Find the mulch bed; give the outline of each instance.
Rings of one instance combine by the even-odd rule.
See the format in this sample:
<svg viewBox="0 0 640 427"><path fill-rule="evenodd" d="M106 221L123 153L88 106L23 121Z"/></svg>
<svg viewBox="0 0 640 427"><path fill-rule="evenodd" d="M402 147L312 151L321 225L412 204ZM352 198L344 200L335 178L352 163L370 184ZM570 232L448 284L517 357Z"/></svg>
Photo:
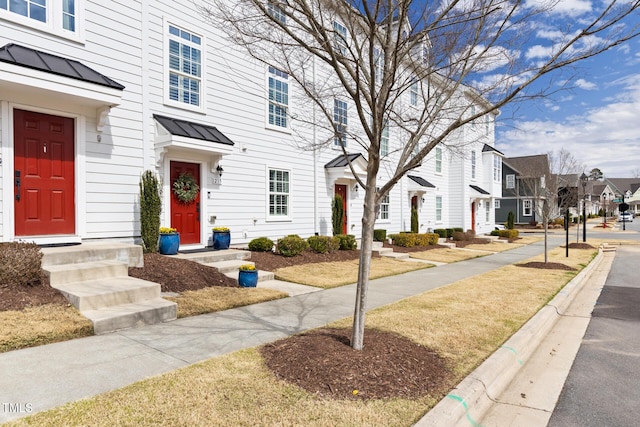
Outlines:
<svg viewBox="0 0 640 427"><path fill-rule="evenodd" d="M527 262L529 263L517 264L515 265L519 267L535 268L542 269L557 270L576 271L576 269L561 263L556 263L550 262L546 263L542 262Z"/></svg>
<svg viewBox="0 0 640 427"><path fill-rule="evenodd" d="M569 249L597 249L591 245L587 243L570 243L569 245ZM565 246L560 246L563 247L567 247Z"/></svg>
<svg viewBox="0 0 640 427"><path fill-rule="evenodd" d="M51 287L47 277L42 277L41 282L32 286L14 284L0 285L0 311L7 311L12 310L19 311L29 307L47 304L68 304L67 299L57 290Z"/></svg>
<svg viewBox="0 0 640 427"><path fill-rule="evenodd" d="M457 245L455 246L459 248L463 248L468 245L475 244L488 244L492 241L490 239L476 238L475 238L471 240L459 241L452 241Z"/></svg>
<svg viewBox="0 0 640 427"><path fill-rule="evenodd" d="M325 328L293 336L261 347L260 350L267 366L279 378L297 385L323 398L340 399L385 399L399 397L412 399L430 394L435 395L444 391L445 387L449 386L452 375L443 359L434 351L393 333L371 329L365 330L363 350L359 351L350 347L350 329L337 329Z"/></svg>
<svg viewBox="0 0 640 427"><path fill-rule="evenodd" d="M391 248L394 252L403 253L422 252L435 249L442 248L446 248L446 246L440 245L417 246L415 247L404 247L391 244L384 242L383 245L384 248Z"/></svg>

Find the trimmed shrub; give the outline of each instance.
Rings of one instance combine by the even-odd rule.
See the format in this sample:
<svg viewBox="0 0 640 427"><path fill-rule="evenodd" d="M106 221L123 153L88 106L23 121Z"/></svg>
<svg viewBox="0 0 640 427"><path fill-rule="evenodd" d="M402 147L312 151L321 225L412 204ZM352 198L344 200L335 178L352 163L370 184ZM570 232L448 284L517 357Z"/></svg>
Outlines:
<svg viewBox="0 0 640 427"><path fill-rule="evenodd" d="M340 248L340 239L336 236L310 236L307 240L310 249L317 253L330 253L338 251Z"/></svg>
<svg viewBox="0 0 640 427"><path fill-rule="evenodd" d="M434 233L438 234L440 238L442 238L446 239L447 237L447 230L445 229L434 229Z"/></svg>
<svg viewBox="0 0 640 427"><path fill-rule="evenodd" d="M398 233L400 234L395 234L388 236L393 239L393 243L398 246L405 247L412 247L416 246L416 233Z"/></svg>
<svg viewBox="0 0 640 427"><path fill-rule="evenodd" d="M453 240L456 241L465 241L469 239L467 239L467 235L465 232L461 231L454 231L452 237Z"/></svg>
<svg viewBox="0 0 640 427"><path fill-rule="evenodd" d="M494 230L490 232L490 235L495 236L511 239L517 238L519 235L519 231L514 229L512 230L506 229L508 230Z"/></svg>
<svg viewBox="0 0 640 427"><path fill-rule="evenodd" d="M423 233L421 234L417 234L416 241L416 246L421 246L421 247L438 244L439 235L435 233Z"/></svg>
<svg viewBox="0 0 640 427"><path fill-rule="evenodd" d="M508 213L506 227L508 230L514 229L514 215L513 211L509 211Z"/></svg>
<svg viewBox="0 0 640 427"><path fill-rule="evenodd" d="M448 228L446 229L447 237L448 238L452 238L453 236L454 229L452 228ZM463 231L461 228L459 231Z"/></svg>
<svg viewBox="0 0 640 427"><path fill-rule="evenodd" d="M161 202L159 182L154 172L148 170L143 173L139 184L140 190L140 214L141 236L144 252L150 253L157 252L159 236L160 218L162 202Z"/></svg>
<svg viewBox="0 0 640 427"><path fill-rule="evenodd" d="M467 239L468 240L472 240L476 237L476 233L475 230L471 229L470 229L466 231Z"/></svg>
<svg viewBox="0 0 640 427"><path fill-rule="evenodd" d="M355 236L355 235L338 234L340 235L334 236L339 239L339 249L342 250L355 250L357 247L357 242Z"/></svg>
<svg viewBox="0 0 640 427"><path fill-rule="evenodd" d="M263 252L267 252L273 250L274 242L270 239L266 237L260 237L254 239L249 242L248 247L250 251Z"/></svg>
<svg viewBox="0 0 640 427"><path fill-rule="evenodd" d="M299 255L309 247L308 243L302 238L300 236L293 234L295 235L289 235L278 240L277 243L277 252L281 255L286 257L290 257Z"/></svg>
<svg viewBox="0 0 640 427"><path fill-rule="evenodd" d="M491 236L500 236L500 231L502 230L492 230L490 233Z"/></svg>
<svg viewBox="0 0 640 427"><path fill-rule="evenodd" d="M374 229L373 234L373 239L374 241L383 242L386 240L386 229Z"/></svg>
<svg viewBox="0 0 640 427"><path fill-rule="evenodd" d="M41 269L41 262L43 254L35 243L17 242L9 242L5 243L0 243L0 285L15 285L32 286L40 284L42 276Z"/></svg>
<svg viewBox="0 0 640 427"><path fill-rule="evenodd" d="M339 195L335 195L332 204L332 219L333 235L337 235L342 233L344 224L344 214L345 216L344 207L344 202L343 198Z"/></svg>

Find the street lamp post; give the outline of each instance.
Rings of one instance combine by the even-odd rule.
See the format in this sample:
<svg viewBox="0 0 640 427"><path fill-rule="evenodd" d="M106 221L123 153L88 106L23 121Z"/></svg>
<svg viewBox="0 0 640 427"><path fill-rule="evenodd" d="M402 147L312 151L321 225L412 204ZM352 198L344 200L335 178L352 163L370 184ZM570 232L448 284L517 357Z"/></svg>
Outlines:
<svg viewBox="0 0 640 427"><path fill-rule="evenodd" d="M584 171L580 178L581 183L583 191L583 242L586 242L586 187L588 178Z"/></svg>

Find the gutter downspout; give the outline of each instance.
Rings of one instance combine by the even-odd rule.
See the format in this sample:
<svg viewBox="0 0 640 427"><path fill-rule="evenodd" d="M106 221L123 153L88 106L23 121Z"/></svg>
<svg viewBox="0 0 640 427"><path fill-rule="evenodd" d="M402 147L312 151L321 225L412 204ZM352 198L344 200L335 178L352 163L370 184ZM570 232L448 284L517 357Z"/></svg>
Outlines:
<svg viewBox="0 0 640 427"><path fill-rule="evenodd" d="M317 184L318 180L317 165L317 138L316 105L314 102L312 114L313 126L312 134L313 154L313 210L314 234L319 235L318 220L318 203ZM316 80L316 69L315 64L316 60L314 55L312 58L312 77L315 85Z"/></svg>

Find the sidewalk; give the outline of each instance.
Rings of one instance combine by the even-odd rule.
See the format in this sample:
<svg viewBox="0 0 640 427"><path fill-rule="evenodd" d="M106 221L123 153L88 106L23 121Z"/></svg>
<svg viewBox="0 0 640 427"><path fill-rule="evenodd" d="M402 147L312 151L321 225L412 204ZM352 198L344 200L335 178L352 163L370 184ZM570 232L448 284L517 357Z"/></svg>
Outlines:
<svg viewBox="0 0 640 427"><path fill-rule="evenodd" d="M318 327L353 314L355 293L355 285L340 287L210 314L181 319L167 323L130 329L118 332L0 354L0 366L3 374L0 379L0 423L125 386L142 379L213 357L270 342L297 333ZM484 257L371 281L368 296L368 309L373 309L475 275L526 259L541 253L543 249L543 241ZM557 238L551 237L552 246L561 243Z"/></svg>

